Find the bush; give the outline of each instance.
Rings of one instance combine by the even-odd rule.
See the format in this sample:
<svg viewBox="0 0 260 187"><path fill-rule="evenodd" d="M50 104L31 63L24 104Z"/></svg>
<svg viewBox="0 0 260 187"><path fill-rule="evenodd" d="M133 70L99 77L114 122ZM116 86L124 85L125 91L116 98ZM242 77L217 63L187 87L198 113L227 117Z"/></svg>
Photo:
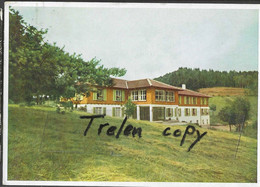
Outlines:
<svg viewBox="0 0 260 187"><path fill-rule="evenodd" d="M60 113L60 107L59 106L56 108L56 112L59 113Z"/></svg>
<svg viewBox="0 0 260 187"><path fill-rule="evenodd" d="M60 103L62 107L66 108L64 109L66 110L70 110L72 113L73 109L73 105L72 101L67 101L69 102L62 102Z"/></svg>
<svg viewBox="0 0 260 187"><path fill-rule="evenodd" d="M82 107L82 106L77 109L80 111L82 111L87 112L87 108L86 107Z"/></svg>
<svg viewBox="0 0 260 187"><path fill-rule="evenodd" d="M8 101L9 104L14 104L14 101L10 99Z"/></svg>
<svg viewBox="0 0 260 187"><path fill-rule="evenodd" d="M33 102L29 102L28 104L27 102L27 106L33 106L37 103Z"/></svg>
<svg viewBox="0 0 260 187"><path fill-rule="evenodd" d="M20 102L19 107L25 107L27 105L25 103L21 103Z"/></svg>
<svg viewBox="0 0 260 187"><path fill-rule="evenodd" d="M60 114L65 114L65 108L60 106L61 105L57 105L56 112Z"/></svg>

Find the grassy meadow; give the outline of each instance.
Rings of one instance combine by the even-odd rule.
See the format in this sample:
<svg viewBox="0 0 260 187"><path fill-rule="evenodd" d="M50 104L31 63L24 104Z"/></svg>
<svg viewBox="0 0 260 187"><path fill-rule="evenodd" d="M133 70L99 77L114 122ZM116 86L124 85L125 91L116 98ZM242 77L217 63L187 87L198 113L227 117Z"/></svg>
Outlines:
<svg viewBox="0 0 260 187"><path fill-rule="evenodd" d="M17 105L9 105L8 150L8 180L23 180L78 181L95 181L150 182L240 182L255 183L257 179L257 140L253 138L242 136L236 159L235 152L238 138L238 134L205 129L195 126L201 134L206 131L208 132L193 148L189 153L187 149L196 138L196 135L187 135L184 145L180 146L182 136L178 137L171 136L162 136L162 132L167 126L161 124L129 119L125 126L131 124L135 127L142 127L142 137L124 136L123 132L117 140L114 136L107 136L105 131L109 128L105 126L99 137L97 134L99 124L108 122L111 126L113 125L119 128L123 120L122 118L105 117L104 119L95 119L87 135L83 137L83 133L89 121L88 119L79 119L80 115L86 115L86 113L77 111L67 113L63 115L55 112L55 108L38 106L28 107L20 107ZM179 129L184 133L186 126L172 126L170 132Z"/></svg>
<svg viewBox="0 0 260 187"><path fill-rule="evenodd" d="M240 88L234 87L213 87L211 88L202 88L198 90L201 93L206 94L212 96L243 96L247 95L247 94L249 91L249 89Z"/></svg>

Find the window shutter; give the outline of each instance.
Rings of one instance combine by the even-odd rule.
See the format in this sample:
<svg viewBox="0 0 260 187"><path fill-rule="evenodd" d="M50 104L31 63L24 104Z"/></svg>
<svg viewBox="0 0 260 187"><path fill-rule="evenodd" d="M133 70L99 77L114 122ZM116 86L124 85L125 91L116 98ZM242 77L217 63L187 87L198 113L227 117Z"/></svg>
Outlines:
<svg viewBox="0 0 260 187"><path fill-rule="evenodd" d="M103 100L106 101L107 99L107 90L105 89L103 89Z"/></svg>
<svg viewBox="0 0 260 187"><path fill-rule="evenodd" d="M187 99L185 95L184 98L184 104L187 104Z"/></svg>
<svg viewBox="0 0 260 187"><path fill-rule="evenodd" d="M115 116L115 108L113 106L112 111L112 116Z"/></svg>
<svg viewBox="0 0 260 187"><path fill-rule="evenodd" d="M113 90L113 101L116 101L116 90Z"/></svg>
<svg viewBox="0 0 260 187"><path fill-rule="evenodd" d="M93 92L93 100L97 100L97 92Z"/></svg>
<svg viewBox="0 0 260 187"><path fill-rule="evenodd" d="M125 101L125 92L126 91L122 90L122 101Z"/></svg>

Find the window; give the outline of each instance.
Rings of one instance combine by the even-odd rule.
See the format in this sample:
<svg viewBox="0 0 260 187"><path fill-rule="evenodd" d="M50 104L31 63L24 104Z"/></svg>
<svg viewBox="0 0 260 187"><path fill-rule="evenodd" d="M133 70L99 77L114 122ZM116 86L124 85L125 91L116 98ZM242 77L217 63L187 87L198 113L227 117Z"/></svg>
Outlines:
<svg viewBox="0 0 260 187"><path fill-rule="evenodd" d="M138 91L132 91L131 94L132 101L137 101L138 99Z"/></svg>
<svg viewBox="0 0 260 187"><path fill-rule="evenodd" d="M178 112L178 116L181 116L181 109L179 107Z"/></svg>
<svg viewBox="0 0 260 187"><path fill-rule="evenodd" d="M158 101L167 101L174 102L175 100L175 93L172 91L156 90L155 93L155 100ZM179 101L180 103L180 100Z"/></svg>
<svg viewBox="0 0 260 187"><path fill-rule="evenodd" d="M120 90L116 90L116 101L122 101L122 91Z"/></svg>
<svg viewBox="0 0 260 187"><path fill-rule="evenodd" d="M102 114L102 107L93 107L93 113L96 114Z"/></svg>
<svg viewBox="0 0 260 187"><path fill-rule="evenodd" d="M185 116L190 116L190 109L189 108L185 108Z"/></svg>
<svg viewBox="0 0 260 187"><path fill-rule="evenodd" d="M201 109L201 115L204 115L204 109Z"/></svg>
<svg viewBox="0 0 260 187"><path fill-rule="evenodd" d="M209 113L209 109L201 109L201 115L208 115Z"/></svg>
<svg viewBox="0 0 260 187"><path fill-rule="evenodd" d="M198 109L194 108L192 110L192 116L197 116L197 110Z"/></svg>
<svg viewBox="0 0 260 187"><path fill-rule="evenodd" d="M184 104L190 104L190 97L189 96L185 96L186 98L186 103Z"/></svg>
<svg viewBox="0 0 260 187"><path fill-rule="evenodd" d="M131 91L131 95L132 101L146 101L146 90L133 90L135 91Z"/></svg>
<svg viewBox="0 0 260 187"><path fill-rule="evenodd" d="M113 90L113 101L124 101L125 99L125 91L121 90Z"/></svg>
<svg viewBox="0 0 260 187"><path fill-rule="evenodd" d="M173 117L173 108L167 108L166 111L166 117Z"/></svg>
<svg viewBox="0 0 260 187"><path fill-rule="evenodd" d="M166 91L166 101L169 101L174 102L175 100L175 96L173 91Z"/></svg>
<svg viewBox="0 0 260 187"><path fill-rule="evenodd" d="M197 98L195 97L193 97L193 104L197 104Z"/></svg>
<svg viewBox="0 0 260 187"><path fill-rule="evenodd" d="M206 98L202 98L202 105L206 105Z"/></svg>
<svg viewBox="0 0 260 187"><path fill-rule="evenodd" d="M164 101L165 99L165 92L162 90L156 90L155 97L156 101Z"/></svg>
<svg viewBox="0 0 260 187"><path fill-rule="evenodd" d="M121 111L120 107L113 107L112 110L112 116L116 117L120 117L120 109Z"/></svg>
<svg viewBox="0 0 260 187"><path fill-rule="evenodd" d="M97 95L97 100L103 100L103 90L99 89L98 88Z"/></svg>
<svg viewBox="0 0 260 187"><path fill-rule="evenodd" d="M104 101L106 100L107 92L106 94L106 89L98 89L94 92L93 93L93 100Z"/></svg>
<svg viewBox="0 0 260 187"><path fill-rule="evenodd" d="M139 93L140 97L139 100L142 101L146 101L146 90L141 90L139 91L140 95Z"/></svg>

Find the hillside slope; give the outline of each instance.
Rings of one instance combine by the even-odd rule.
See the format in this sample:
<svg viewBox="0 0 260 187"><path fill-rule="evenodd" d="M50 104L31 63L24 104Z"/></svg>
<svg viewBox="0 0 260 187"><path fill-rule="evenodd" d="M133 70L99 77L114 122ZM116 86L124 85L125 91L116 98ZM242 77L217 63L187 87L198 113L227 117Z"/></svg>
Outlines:
<svg viewBox="0 0 260 187"><path fill-rule="evenodd" d="M247 89L242 88L226 87L214 87L212 88L202 88L198 90L201 93L206 94L212 96L244 96L250 91Z"/></svg>
<svg viewBox="0 0 260 187"><path fill-rule="evenodd" d="M121 118L106 117L103 119L95 119L90 129L84 138L83 133L89 120L79 118L79 116L87 113L79 112L68 113L64 115L56 113L54 108L32 107L19 107L15 105L9 105L8 169L8 180L44 180L87 181L129 181L133 182L137 181L142 182L148 181L155 182L159 181L182 182L256 182L257 176L257 159L256 155L257 151L257 140L242 136L240 145L236 159L234 158L238 136L237 134L207 130L194 126L199 130L201 134L206 131L208 132L193 148L189 153L187 149L196 138L195 134L193 135L187 135L184 145L180 146L182 136L178 137L170 136L162 136L162 132L167 126L161 124L132 120L128 120L126 124L131 124L135 127L142 127L142 138L121 135L117 140L114 136L106 136L107 126L98 137L97 133L99 124L108 122L110 125L120 126L122 122ZM186 126L173 126L169 132L179 129L184 133Z"/></svg>

